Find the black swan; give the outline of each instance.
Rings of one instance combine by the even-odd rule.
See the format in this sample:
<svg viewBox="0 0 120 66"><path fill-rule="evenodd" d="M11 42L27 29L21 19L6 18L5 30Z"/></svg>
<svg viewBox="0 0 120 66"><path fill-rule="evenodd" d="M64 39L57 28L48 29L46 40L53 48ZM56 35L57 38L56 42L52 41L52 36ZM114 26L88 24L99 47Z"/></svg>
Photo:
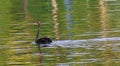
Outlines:
<svg viewBox="0 0 120 66"><path fill-rule="evenodd" d="M52 44L52 40L51 39L47 37L39 38L40 28L40 22L38 21L34 22L36 23L38 27L37 30L38 28L35 40L35 44L39 46L40 47L47 47L51 42Z"/></svg>

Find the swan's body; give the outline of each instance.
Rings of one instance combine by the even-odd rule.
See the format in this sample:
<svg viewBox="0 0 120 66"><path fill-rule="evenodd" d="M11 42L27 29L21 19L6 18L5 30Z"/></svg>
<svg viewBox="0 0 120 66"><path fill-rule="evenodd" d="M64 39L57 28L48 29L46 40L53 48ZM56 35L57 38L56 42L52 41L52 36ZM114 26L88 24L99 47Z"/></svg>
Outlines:
<svg viewBox="0 0 120 66"><path fill-rule="evenodd" d="M37 45L45 47L53 41L51 39L47 37L42 37L44 38L40 38L35 41L35 42Z"/></svg>

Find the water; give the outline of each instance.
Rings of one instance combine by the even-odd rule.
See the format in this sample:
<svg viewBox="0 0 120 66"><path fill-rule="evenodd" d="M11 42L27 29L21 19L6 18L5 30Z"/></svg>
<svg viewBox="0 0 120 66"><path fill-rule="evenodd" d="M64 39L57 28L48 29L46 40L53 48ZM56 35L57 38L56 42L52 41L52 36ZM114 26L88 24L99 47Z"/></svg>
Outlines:
<svg viewBox="0 0 120 66"><path fill-rule="evenodd" d="M0 62L1 60L0 66L40 66L38 65L45 66L97 66L119 66L120 64L120 48L120 18L119 20L120 14L120 0L105 0L105 4L103 4L103 0L98 0L94 1L90 0L59 0L61 1L55 0L57 1L51 4L51 0L35 0L23 0L25 1L17 0L12 0L3 1L5 0L0 0L1 5L0 16L0 35L1 33L0 39L1 37L0 44ZM37 30L37 26L33 22L38 20L42 21L41 22L41 28L40 37L48 36L54 40L50 47L44 47L40 49L42 53L39 54L36 45L30 43L34 42L34 40Z"/></svg>

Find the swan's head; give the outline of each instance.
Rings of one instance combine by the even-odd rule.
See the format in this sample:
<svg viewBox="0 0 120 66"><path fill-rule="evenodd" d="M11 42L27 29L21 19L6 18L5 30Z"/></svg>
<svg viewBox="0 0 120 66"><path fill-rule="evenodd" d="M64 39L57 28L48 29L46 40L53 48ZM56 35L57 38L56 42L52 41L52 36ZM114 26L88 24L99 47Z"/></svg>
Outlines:
<svg viewBox="0 0 120 66"><path fill-rule="evenodd" d="M37 25L40 25L40 21L35 21L36 26Z"/></svg>

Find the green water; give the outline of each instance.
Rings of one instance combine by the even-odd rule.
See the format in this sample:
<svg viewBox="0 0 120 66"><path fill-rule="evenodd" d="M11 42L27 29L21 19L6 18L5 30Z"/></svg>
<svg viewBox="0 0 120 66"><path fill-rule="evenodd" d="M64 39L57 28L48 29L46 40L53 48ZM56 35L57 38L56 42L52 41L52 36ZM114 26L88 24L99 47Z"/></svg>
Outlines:
<svg viewBox="0 0 120 66"><path fill-rule="evenodd" d="M99 44L97 45L93 45L92 47L88 48L82 48L84 47L78 48L64 48L60 47L52 48L41 48L42 53L43 51L42 62L37 61L39 60L39 59L37 55L38 50L37 52L36 46L31 44L34 40L36 33L37 29L36 25L33 25L34 21L40 20L41 22L41 28L40 37L48 36L54 40L56 40L56 38L59 38L59 40L79 40L86 39L84 40L91 39L105 37L120 37L120 18L119 20L120 14L120 0L112 1L106 1L104 7L100 6L99 4L100 0L91 1L93 0L56 0L57 2L57 13L54 15L52 15L52 10L55 10L54 9L51 4L51 0L28 0L27 3L26 11L25 12L24 3L23 5L24 1L18 0L0 0L0 36L0 52L0 66L35 66L39 64L43 66L57 66L55 65L61 66L58 64L64 64L63 66L67 65L72 66L120 66L120 55L119 51L120 45L120 41L106 41L98 43L96 42L86 42L86 44ZM56 23L54 23L53 17L57 15L56 19L57 19ZM98 50L102 48L105 48L102 50ZM112 46L107 46L107 45L111 45ZM55 25L58 24L60 25Z"/></svg>

